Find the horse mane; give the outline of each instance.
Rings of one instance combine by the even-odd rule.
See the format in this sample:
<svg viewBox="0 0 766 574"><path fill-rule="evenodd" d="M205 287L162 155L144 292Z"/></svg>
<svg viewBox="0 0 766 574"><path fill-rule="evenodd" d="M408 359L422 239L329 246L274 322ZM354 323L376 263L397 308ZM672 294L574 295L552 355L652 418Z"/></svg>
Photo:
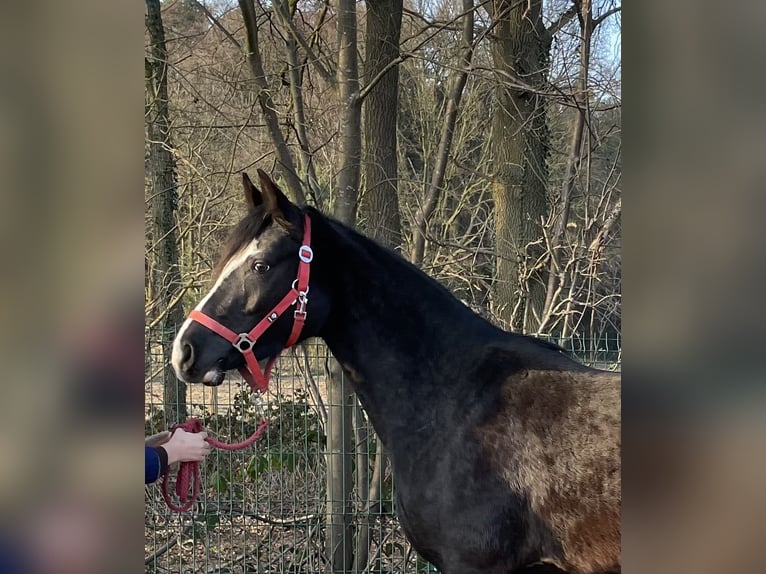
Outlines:
<svg viewBox="0 0 766 574"><path fill-rule="evenodd" d="M309 206L303 209L314 217L318 217L342 240L345 247L362 259L373 260L389 269L394 277L401 272L433 289L441 295L446 301L487 325L499 330L506 334L523 340L542 350L558 352L569 358L573 358L573 354L555 343L533 336L502 330L472 310L462 302L441 283L404 258L400 254L351 228L343 223L321 212L313 207Z"/></svg>

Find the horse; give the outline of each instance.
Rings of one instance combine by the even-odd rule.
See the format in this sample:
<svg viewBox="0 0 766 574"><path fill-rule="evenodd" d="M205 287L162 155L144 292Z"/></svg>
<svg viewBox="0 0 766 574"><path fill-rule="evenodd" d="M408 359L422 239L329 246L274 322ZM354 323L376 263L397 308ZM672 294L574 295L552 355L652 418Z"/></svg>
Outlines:
<svg viewBox="0 0 766 574"><path fill-rule="evenodd" d="M536 338L501 330L465 306L442 285L392 251L313 208L294 206L265 172L259 170L260 191L243 172L247 215L236 225L222 251L211 288L181 326L173 345L172 364L178 377L185 382L219 386L228 370L238 369L264 383L259 364L272 363L284 348L310 337L322 337L341 366L390 457L396 489L396 510L403 530L416 551L445 574L518 573L539 568L576 574L601 574L621 571L620 528L620 374L582 366L557 346Z"/></svg>

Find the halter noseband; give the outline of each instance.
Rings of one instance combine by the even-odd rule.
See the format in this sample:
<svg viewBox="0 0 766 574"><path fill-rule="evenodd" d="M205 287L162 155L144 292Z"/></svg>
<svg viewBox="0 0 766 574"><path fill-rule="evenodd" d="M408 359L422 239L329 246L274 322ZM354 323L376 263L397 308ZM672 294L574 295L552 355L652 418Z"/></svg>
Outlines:
<svg viewBox="0 0 766 574"><path fill-rule="evenodd" d="M268 389L268 379L270 371L279 355L269 360L263 372L252 350L259 337L292 305L296 304L292 329L284 348L289 348L297 342L306 320L306 306L308 301L310 264L314 256L311 246L311 221L308 215L304 215L304 230L303 241L298 251L299 263L297 277L290 290L272 310L247 333L236 333L202 312L195 309L189 313L189 318L201 324L231 343L244 356L247 365L238 371L253 389L264 392Z"/></svg>

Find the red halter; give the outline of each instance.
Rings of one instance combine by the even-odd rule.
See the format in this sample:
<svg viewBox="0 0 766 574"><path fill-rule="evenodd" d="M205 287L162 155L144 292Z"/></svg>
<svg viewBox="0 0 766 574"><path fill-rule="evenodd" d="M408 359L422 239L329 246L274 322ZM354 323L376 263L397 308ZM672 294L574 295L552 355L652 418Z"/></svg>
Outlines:
<svg viewBox="0 0 766 574"><path fill-rule="evenodd" d="M297 342L306 320L306 306L308 301L310 265L314 255L311 246L311 219L305 214L303 243L298 250L299 262L297 277L290 290L272 310L247 333L237 334L214 319L198 310L190 311L189 318L203 325L228 341L245 356L246 367L239 369L240 373L253 389L263 392L267 391L269 373L279 355L269 360L264 371L262 372L253 352L253 348L259 337L288 309L296 303L292 330L284 348L288 348Z"/></svg>

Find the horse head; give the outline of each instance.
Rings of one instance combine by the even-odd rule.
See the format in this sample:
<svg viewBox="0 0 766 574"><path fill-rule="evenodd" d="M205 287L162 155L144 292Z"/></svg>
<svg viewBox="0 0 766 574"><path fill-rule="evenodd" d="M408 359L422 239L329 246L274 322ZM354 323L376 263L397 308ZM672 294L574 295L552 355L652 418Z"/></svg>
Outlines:
<svg viewBox="0 0 766 574"><path fill-rule="evenodd" d="M220 385L227 371L247 367L251 372L258 369L256 361L273 361L284 348L300 340L316 335L328 312L327 300L309 277L315 266L313 249L310 245L310 221L304 211L289 200L267 174L258 169L261 190L243 172L243 187L248 209L245 216L232 231L215 268L212 286L180 328L173 345L172 364L179 379L191 383L203 383L210 386Z"/></svg>

